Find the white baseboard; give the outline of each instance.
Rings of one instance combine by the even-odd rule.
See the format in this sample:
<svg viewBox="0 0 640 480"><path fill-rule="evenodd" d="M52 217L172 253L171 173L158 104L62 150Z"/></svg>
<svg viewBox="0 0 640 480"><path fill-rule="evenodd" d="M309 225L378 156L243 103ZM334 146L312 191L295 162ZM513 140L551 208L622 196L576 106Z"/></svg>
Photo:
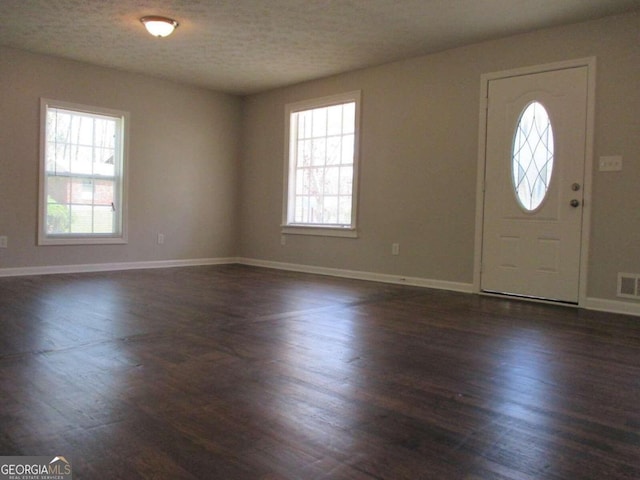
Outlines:
<svg viewBox="0 0 640 480"><path fill-rule="evenodd" d="M240 257L236 259L237 263L247 265L291 271L324 275L396 284L400 284L460 292L465 293L475 293L473 284L429 279L417 277L409 277L360 271L348 270L315 266L260 260ZM615 301L596 298L588 298L584 305L584 309L640 316L640 303L635 303L623 301Z"/></svg>
<svg viewBox="0 0 640 480"><path fill-rule="evenodd" d="M585 304L586 309L606 312L611 313L616 313L629 315L640 316L640 303L636 303L624 301L610 300L595 298L587 298Z"/></svg>
<svg viewBox="0 0 640 480"><path fill-rule="evenodd" d="M0 277L93 272L181 267L210 265L239 264L299 272L394 284L398 284L468 293L474 293L473 284L404 276L352 270L279 262L238 257L223 257L221 258L210 258L111 263L43 266L8 268L0 268ZM591 297L586 299L584 309L629 315L640 316L640 303L596 298Z"/></svg>
<svg viewBox="0 0 640 480"><path fill-rule="evenodd" d="M410 277L398 275L383 274L370 272L332 268L298 264L261 260L246 258L238 258L237 263L247 265L291 271L347 278L386 283L407 285L468 293L473 293L473 285L465 283L429 279L417 277Z"/></svg>
<svg viewBox="0 0 640 480"><path fill-rule="evenodd" d="M210 258L192 259L131 262L88 264L42 266L11 268L0 268L0 277L39 275L53 274L94 272L127 270L144 269L167 268L191 266L213 265L239 263L235 257L227 258Z"/></svg>

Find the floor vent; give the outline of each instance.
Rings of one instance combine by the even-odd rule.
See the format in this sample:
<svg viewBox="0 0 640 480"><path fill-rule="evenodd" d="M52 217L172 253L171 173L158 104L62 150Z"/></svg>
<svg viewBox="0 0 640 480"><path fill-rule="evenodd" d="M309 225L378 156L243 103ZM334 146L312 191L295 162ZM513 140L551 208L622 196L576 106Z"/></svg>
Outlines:
<svg viewBox="0 0 640 480"><path fill-rule="evenodd" d="M618 282L617 295L620 297L633 298L640 299L640 274L620 273L618 275Z"/></svg>

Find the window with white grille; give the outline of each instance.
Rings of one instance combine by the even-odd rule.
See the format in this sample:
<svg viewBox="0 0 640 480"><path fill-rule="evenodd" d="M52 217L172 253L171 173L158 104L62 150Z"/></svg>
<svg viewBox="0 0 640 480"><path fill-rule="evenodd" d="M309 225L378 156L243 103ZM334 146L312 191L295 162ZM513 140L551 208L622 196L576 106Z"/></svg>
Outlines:
<svg viewBox="0 0 640 480"><path fill-rule="evenodd" d="M297 233L348 236L355 236L357 187L359 109L360 91L287 105L286 110L288 133L288 151L284 222L285 233Z"/></svg>
<svg viewBox="0 0 640 480"><path fill-rule="evenodd" d="M41 124L40 211L39 244L126 243L125 214L125 134L127 113L100 108L42 99L41 104Z"/></svg>

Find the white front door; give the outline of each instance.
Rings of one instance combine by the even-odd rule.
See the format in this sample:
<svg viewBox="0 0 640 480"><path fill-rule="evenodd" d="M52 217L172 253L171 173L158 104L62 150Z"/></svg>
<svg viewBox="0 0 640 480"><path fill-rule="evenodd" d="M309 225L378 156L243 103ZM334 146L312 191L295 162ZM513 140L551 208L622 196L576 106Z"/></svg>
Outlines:
<svg viewBox="0 0 640 480"><path fill-rule="evenodd" d="M587 115L588 70L587 66L489 80L488 88L488 104L486 130L485 183L480 284L482 291L502 293L574 303L578 303L579 291Z"/></svg>

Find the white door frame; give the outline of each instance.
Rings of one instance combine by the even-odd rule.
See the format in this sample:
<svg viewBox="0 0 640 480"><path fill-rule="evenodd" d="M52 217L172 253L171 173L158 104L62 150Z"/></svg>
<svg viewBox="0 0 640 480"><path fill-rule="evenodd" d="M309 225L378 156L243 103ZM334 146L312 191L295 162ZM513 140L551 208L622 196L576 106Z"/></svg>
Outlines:
<svg viewBox="0 0 640 480"><path fill-rule="evenodd" d="M595 57L584 58L490 73L481 75L478 154L476 200L473 291L481 294L481 270L484 212L484 192L486 161L486 145L488 98L489 81L498 79L579 67L587 67L587 108L585 146L585 166L582 228L578 306L586 308L587 292L587 274L590 230L593 166L593 151L595 116L595 87L596 61Z"/></svg>

